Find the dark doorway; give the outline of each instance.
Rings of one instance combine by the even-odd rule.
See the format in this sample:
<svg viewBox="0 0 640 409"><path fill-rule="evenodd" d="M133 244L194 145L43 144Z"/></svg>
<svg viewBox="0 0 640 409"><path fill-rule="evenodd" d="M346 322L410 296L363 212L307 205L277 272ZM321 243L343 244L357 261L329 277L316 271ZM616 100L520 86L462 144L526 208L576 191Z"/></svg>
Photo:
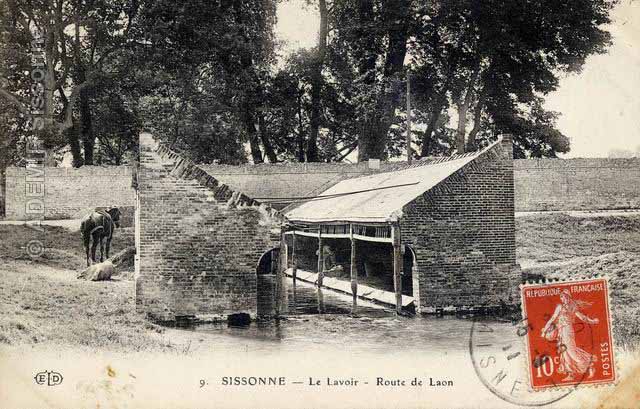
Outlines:
<svg viewBox="0 0 640 409"><path fill-rule="evenodd" d="M257 275L272 274L276 274L277 272L280 248L274 248L264 253L259 262L257 269Z"/></svg>
<svg viewBox="0 0 640 409"><path fill-rule="evenodd" d="M415 271L416 267L416 261L415 254L413 250L410 246L406 245L404 247L403 262L403 266L401 274L402 286L402 294L410 296L413 296L413 275Z"/></svg>

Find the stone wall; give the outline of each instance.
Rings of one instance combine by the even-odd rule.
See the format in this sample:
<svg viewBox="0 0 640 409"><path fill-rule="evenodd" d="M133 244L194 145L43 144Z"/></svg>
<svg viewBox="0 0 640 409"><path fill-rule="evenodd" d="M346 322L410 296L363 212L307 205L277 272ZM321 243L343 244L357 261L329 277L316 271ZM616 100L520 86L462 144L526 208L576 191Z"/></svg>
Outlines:
<svg viewBox="0 0 640 409"><path fill-rule="evenodd" d="M640 158L624 159L595 159L530 159L514 161L515 181L515 211L582 210L625 209L640 209Z"/></svg>
<svg viewBox="0 0 640 409"><path fill-rule="evenodd" d="M114 206L123 207L135 207L135 193L131 185L131 176L132 170L130 166L84 166L80 168L62 168L50 167L44 168L44 218L49 219L59 219L80 218L89 208ZM30 215L25 211L27 200L27 172L26 168L8 167L6 171L6 213L5 218L9 220L26 220L42 214Z"/></svg>
<svg viewBox="0 0 640 409"><path fill-rule="evenodd" d="M482 154L416 200L405 206L400 224L402 242L414 250L417 263L413 276L413 290L417 311L423 313L451 307L461 309L517 303L517 290L520 279L515 258L514 192L512 146L508 138L501 143Z"/></svg>
<svg viewBox="0 0 640 409"><path fill-rule="evenodd" d="M140 165L138 175L139 229L138 233L139 269L136 279L136 302L139 310L158 320L167 321L182 316L195 316L204 319L215 319L238 313L246 313L255 318L257 311L257 267L262 254L279 245L282 216L276 211L232 190L209 175L197 166L174 153L156 145L150 135L144 133L140 138Z"/></svg>

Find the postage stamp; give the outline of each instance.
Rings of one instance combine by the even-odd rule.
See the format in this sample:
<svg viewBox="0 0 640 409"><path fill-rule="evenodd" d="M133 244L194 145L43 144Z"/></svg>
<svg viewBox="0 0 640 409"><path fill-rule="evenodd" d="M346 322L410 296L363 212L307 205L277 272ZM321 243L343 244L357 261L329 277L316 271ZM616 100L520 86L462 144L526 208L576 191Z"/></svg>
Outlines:
<svg viewBox="0 0 640 409"><path fill-rule="evenodd" d="M595 278L576 281L563 281L521 285L523 319L527 322L528 329L526 337L528 360L528 372L531 390L538 391L552 388L582 385L594 385L615 383L617 377L613 344L609 296L609 284L607 278Z"/></svg>

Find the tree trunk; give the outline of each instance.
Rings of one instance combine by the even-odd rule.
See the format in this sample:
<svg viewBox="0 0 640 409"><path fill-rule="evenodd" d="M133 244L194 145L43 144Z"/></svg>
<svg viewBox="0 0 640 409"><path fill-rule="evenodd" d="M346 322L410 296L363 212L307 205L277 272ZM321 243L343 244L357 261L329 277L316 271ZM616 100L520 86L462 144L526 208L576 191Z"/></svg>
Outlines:
<svg viewBox="0 0 640 409"><path fill-rule="evenodd" d="M408 33L407 29L409 16L409 0L404 0L390 4L385 4L385 22L387 30L388 42L383 74L383 81L390 81L389 90L383 91L378 95L374 114L368 116L363 127L363 132L360 136L358 147L358 161L364 161L372 158L385 159L388 139L388 132L394 118L396 109L400 103L401 92L399 79L403 69L407 46ZM367 64L372 63L367 58Z"/></svg>
<svg viewBox="0 0 640 409"><path fill-rule="evenodd" d="M72 166L76 168L81 167L84 163L80 146L77 128L77 124L69 129L65 130L66 135L66 139L70 147L72 156Z"/></svg>
<svg viewBox="0 0 640 409"><path fill-rule="evenodd" d="M302 105L301 96L304 91L300 91L297 95L297 103L298 121L297 144L297 158L299 162L305 162L306 158L305 155L304 132L302 110Z"/></svg>
<svg viewBox="0 0 640 409"><path fill-rule="evenodd" d="M270 163L277 163L278 161L277 156L269 138L268 132L263 112L259 112L258 117L260 132L260 137L262 144L264 148L265 154L268 159Z"/></svg>
<svg viewBox="0 0 640 409"><path fill-rule="evenodd" d="M93 165L95 138L93 132L92 117L89 94L87 88L80 93L80 126L81 138L83 143L84 157L84 165Z"/></svg>
<svg viewBox="0 0 640 409"><path fill-rule="evenodd" d="M252 159L255 164L264 162L261 150L259 144L259 139L255 128L254 115L253 111L248 102L245 102L245 106L243 110L242 121L244 128L249 140L250 148Z"/></svg>
<svg viewBox="0 0 640 409"><path fill-rule="evenodd" d="M482 117L482 113L486 96L486 90L487 89L483 88L474 108L474 114L473 112L474 119L473 126L467 138L467 151L475 151L477 148L476 138L481 128Z"/></svg>
<svg viewBox="0 0 640 409"><path fill-rule="evenodd" d="M429 120L423 137L421 151L421 157L426 157L431 155L432 151L434 133L439 119L442 113L443 108L446 101L446 97L443 93L436 98L435 104L433 108L431 116Z"/></svg>
<svg viewBox="0 0 640 409"><path fill-rule="evenodd" d="M315 162L319 161L319 155L317 142L318 140L321 121L321 94L323 83L322 71L326 54L328 27L328 12L325 0L319 0L320 24L318 43L311 78L311 104L310 127L310 133L307 145L306 157L308 162Z"/></svg>
<svg viewBox="0 0 640 409"><path fill-rule="evenodd" d="M457 105L458 115L458 122L455 139L455 142L457 153L460 154L464 153L466 149L465 143L466 125L467 121L466 114L467 116L468 105L463 101L458 101L456 105Z"/></svg>
<svg viewBox="0 0 640 409"><path fill-rule="evenodd" d="M466 150L466 134L467 116L468 110L471 104L474 92L474 88L480 71L479 61L471 75L468 83L466 87L465 95L460 97L460 98L456 103L458 111L458 124L456 132L456 138L455 138L457 153L462 155Z"/></svg>

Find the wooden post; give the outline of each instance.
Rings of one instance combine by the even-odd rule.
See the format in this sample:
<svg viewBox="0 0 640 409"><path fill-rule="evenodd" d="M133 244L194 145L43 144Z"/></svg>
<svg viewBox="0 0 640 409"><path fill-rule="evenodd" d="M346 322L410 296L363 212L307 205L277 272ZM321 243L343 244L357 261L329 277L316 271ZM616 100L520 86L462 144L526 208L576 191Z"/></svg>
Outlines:
<svg viewBox="0 0 640 409"><path fill-rule="evenodd" d="M281 233L281 239L280 248L278 252L278 258L274 257L276 253L274 249L270 251L271 263L271 274L275 268L275 286L276 306L275 304L276 316L285 313L286 307L286 283L285 279L286 259L283 260L283 256L286 256L286 252L285 247L286 247L285 234Z"/></svg>
<svg viewBox="0 0 640 409"><path fill-rule="evenodd" d="M318 288L322 287L323 280L324 276L323 265L323 244L322 239L321 226L319 226L318 235L318 262L317 264L318 278L317 282Z"/></svg>
<svg viewBox="0 0 640 409"><path fill-rule="evenodd" d="M296 235L294 230L292 237L292 272L293 284L295 288L297 276L297 267L296 246Z"/></svg>
<svg viewBox="0 0 640 409"><path fill-rule="evenodd" d="M399 226L395 222L392 226L393 259L394 286L396 303L396 313L400 315L402 308L402 287L401 274L402 262L401 249L400 242L401 244Z"/></svg>
<svg viewBox="0 0 640 409"><path fill-rule="evenodd" d="M358 287L357 278L356 250L356 244L355 240L353 236L353 229L351 224L350 227L351 252L351 287L353 300L352 301L352 314L355 314L357 309L357 285Z"/></svg>

